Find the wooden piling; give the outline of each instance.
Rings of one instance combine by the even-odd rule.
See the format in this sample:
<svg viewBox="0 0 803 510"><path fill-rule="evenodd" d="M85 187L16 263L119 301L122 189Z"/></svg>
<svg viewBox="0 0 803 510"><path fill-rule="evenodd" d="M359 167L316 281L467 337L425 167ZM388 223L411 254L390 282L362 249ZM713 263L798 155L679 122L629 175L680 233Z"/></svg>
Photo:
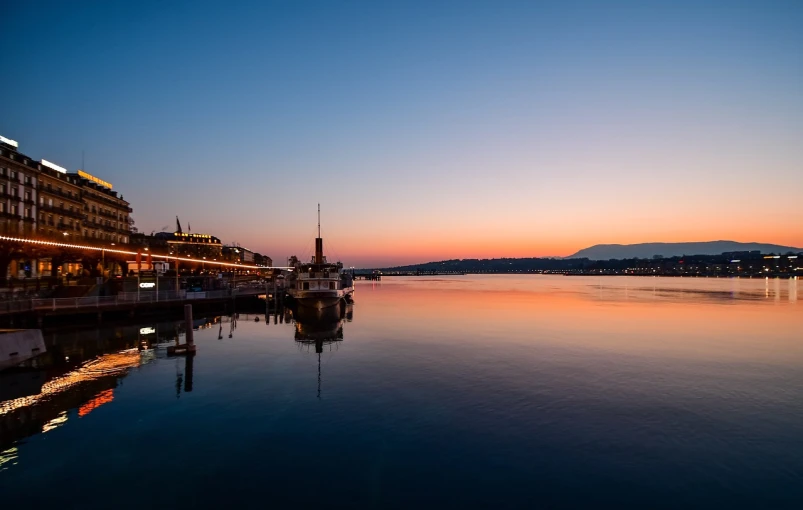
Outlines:
<svg viewBox="0 0 803 510"><path fill-rule="evenodd" d="M186 342L188 346L194 345L193 333L193 329L192 304L186 304L184 307L184 311L186 334Z"/></svg>

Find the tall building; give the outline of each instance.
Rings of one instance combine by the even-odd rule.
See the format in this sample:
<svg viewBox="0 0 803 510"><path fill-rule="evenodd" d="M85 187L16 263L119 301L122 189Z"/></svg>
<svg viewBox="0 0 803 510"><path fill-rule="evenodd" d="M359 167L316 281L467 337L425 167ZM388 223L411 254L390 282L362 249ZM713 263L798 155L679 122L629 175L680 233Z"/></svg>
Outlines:
<svg viewBox="0 0 803 510"><path fill-rule="evenodd" d="M83 237L82 224L84 217L84 205L81 198L81 186L76 175L61 172L48 167L43 167L39 176L38 192L39 196L37 230L40 236L62 239L67 243Z"/></svg>
<svg viewBox="0 0 803 510"><path fill-rule="evenodd" d="M74 173L44 159L37 161L20 152L16 141L0 136L0 235L23 237L34 237L76 243L83 239L90 244L130 243L130 215L132 211L131 205L114 191L111 184L81 170ZM16 277L46 275L58 275L62 268L50 268L50 258L35 260L24 258L9 264L8 275ZM78 263L69 263L63 272L77 273Z"/></svg>
<svg viewBox="0 0 803 510"><path fill-rule="evenodd" d="M41 165L27 156L18 152L18 145L16 141L0 136L0 235L9 235L28 236L33 235L36 231L37 180Z"/></svg>
<svg viewBox="0 0 803 510"><path fill-rule="evenodd" d="M95 239L110 242L128 244L130 236L130 214L133 210L128 202L111 189L113 185L78 169L77 175L82 191L81 195L84 207L83 237L91 240Z"/></svg>

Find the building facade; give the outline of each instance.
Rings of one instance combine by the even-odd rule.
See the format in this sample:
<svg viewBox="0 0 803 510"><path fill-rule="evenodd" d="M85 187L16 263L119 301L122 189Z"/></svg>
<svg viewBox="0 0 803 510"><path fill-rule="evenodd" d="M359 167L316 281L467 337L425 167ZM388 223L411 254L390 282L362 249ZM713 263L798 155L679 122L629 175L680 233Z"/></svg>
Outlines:
<svg viewBox="0 0 803 510"><path fill-rule="evenodd" d="M130 243L132 207L112 188L111 184L80 170L74 173L44 159L36 161L20 152L16 141L0 136L0 234L9 237L32 237L69 243L108 244L116 243L125 244ZM0 276L27 277L57 275L68 272L78 274L81 263L68 262L69 268L50 268L50 258L39 259L24 258L12 261L8 266L8 274Z"/></svg>
<svg viewBox="0 0 803 510"><path fill-rule="evenodd" d="M219 238L208 234L198 234L179 232L169 233L165 232L156 233L153 237L166 244L170 255L176 255L182 257L196 258L200 260L222 260L222 244Z"/></svg>
<svg viewBox="0 0 803 510"><path fill-rule="evenodd" d="M35 161L17 151L17 142L0 136L0 234L11 236L30 236L36 234L37 200L37 185L41 164Z"/></svg>
<svg viewBox="0 0 803 510"><path fill-rule="evenodd" d="M65 242L73 242L82 237L82 224L84 217L84 207L81 197L81 187L75 175L60 172L47 167L43 167L39 176L38 199L38 213L37 232L42 237L48 237Z"/></svg>
<svg viewBox="0 0 803 510"><path fill-rule="evenodd" d="M129 203L111 189L111 185L79 170L77 176L80 182L82 191L83 210L85 217L83 221L83 237L88 240L97 240L112 243L128 244L130 239L130 216L132 209Z"/></svg>

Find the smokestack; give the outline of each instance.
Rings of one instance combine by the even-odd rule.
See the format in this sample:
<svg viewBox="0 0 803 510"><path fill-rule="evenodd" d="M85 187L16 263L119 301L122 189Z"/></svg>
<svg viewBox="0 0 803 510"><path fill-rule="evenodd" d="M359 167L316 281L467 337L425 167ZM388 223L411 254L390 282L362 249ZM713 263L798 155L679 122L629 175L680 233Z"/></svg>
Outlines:
<svg viewBox="0 0 803 510"><path fill-rule="evenodd" d="M323 242L322 238L318 237L317 239L316 237L316 244L315 263L318 264L323 264Z"/></svg>

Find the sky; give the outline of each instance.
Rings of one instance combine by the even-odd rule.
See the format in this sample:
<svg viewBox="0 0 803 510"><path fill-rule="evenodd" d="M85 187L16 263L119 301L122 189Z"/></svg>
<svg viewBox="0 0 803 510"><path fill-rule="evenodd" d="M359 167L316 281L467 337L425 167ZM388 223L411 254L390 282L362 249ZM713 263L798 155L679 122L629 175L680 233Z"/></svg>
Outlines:
<svg viewBox="0 0 803 510"><path fill-rule="evenodd" d="M803 1L749 1L407 1L115 2L32 1L7 3L0 21L4 72L0 135L19 141L21 153L74 170L80 168L109 182L131 203L140 232L174 231L176 215L195 232L207 233L271 256L277 266L293 254L305 259L313 253L319 202L326 255L349 266L372 267L459 258L567 256L592 244L729 240L803 246L803 29Z"/></svg>

